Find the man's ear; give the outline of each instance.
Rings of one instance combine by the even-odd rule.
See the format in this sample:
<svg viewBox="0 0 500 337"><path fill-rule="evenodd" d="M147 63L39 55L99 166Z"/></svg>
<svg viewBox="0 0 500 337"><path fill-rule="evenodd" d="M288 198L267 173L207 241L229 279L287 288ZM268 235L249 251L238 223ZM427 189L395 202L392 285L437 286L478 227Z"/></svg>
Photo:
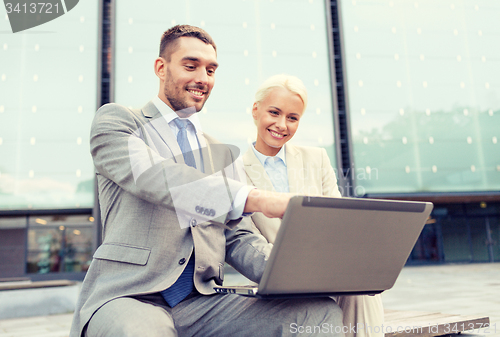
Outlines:
<svg viewBox="0 0 500 337"><path fill-rule="evenodd" d="M165 78L166 66L166 61L164 58L160 57L159 57L155 59L154 65L154 69L156 76L160 78L160 80L163 80Z"/></svg>

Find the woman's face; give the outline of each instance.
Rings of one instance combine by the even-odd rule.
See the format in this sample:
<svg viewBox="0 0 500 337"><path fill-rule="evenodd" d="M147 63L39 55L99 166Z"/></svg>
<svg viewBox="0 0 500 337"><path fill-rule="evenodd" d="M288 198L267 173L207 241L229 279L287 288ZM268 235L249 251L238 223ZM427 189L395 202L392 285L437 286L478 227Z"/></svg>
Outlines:
<svg viewBox="0 0 500 337"><path fill-rule="evenodd" d="M255 147L261 153L268 156L273 156L277 154L283 145L293 137L299 125L299 121L303 113L304 105L299 95L293 93L286 89L281 87L271 89L266 98L259 103L254 103L252 113L253 117L256 122L258 133Z"/></svg>

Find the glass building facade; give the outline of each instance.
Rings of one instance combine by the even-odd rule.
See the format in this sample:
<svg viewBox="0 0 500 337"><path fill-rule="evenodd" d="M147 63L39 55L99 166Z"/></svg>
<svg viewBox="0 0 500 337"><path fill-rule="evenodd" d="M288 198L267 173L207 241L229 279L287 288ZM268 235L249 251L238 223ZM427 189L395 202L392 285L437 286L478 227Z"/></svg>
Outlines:
<svg viewBox="0 0 500 337"><path fill-rule="evenodd" d="M81 1L75 9L39 27L13 34L6 13L0 11L0 233L0 278L25 276L50 278L52 274L68 275L82 275L88 266L95 248L95 227L89 219L94 205L94 170L89 151L89 130L96 108L99 83L98 74L98 53L99 3L95 1Z"/></svg>
<svg viewBox="0 0 500 337"><path fill-rule="evenodd" d="M372 172L370 179L360 179L357 186L362 186L365 193L463 192L477 191L500 191L500 185L500 57L500 46L497 42L500 35L500 28L496 21L500 12L500 3L493 1L389 1L341 1L348 101L351 123L351 132L355 169Z"/></svg>
<svg viewBox="0 0 500 337"><path fill-rule="evenodd" d="M0 210L90 208L94 205L94 172L89 150L89 127L95 112L97 91L98 7L96 1L79 3L77 10L68 12L59 18L34 29L8 35L10 28L7 16L0 18L0 59Z"/></svg>
<svg viewBox="0 0 500 337"><path fill-rule="evenodd" d="M495 19L500 13L500 3L493 1L391 1L375 1L353 0L336 2L341 23L347 114L350 120L350 139L355 193L360 195L434 201L435 209L410 257L411 262L480 262L500 260L499 239L500 143L500 65L499 28ZM450 204L447 196L454 196L455 203Z"/></svg>
<svg viewBox="0 0 500 337"><path fill-rule="evenodd" d="M116 3L116 34L115 101L123 105L140 108L158 94L158 81L153 70L153 63L158 54L161 35L167 28L176 24L191 24L205 29L213 38L217 45L218 63L215 86L200 116L204 132L223 142L238 146L243 153L251 142L255 141L256 131L251 114L255 90L264 80L275 74L285 73L299 77L308 89L309 103L300 127L292 141L299 144L325 147L335 168L332 88L331 84L327 18L323 1L295 1L293 6L287 6L286 15L282 15L285 3L281 1L243 1L221 0L216 2L196 1L183 1L175 5L168 1L157 1L154 10L148 6L138 8L133 0L125 0Z"/></svg>
<svg viewBox="0 0 500 337"><path fill-rule="evenodd" d="M0 152L0 278L26 276L33 278L82 278L100 241L100 227L96 199L94 170L89 151L89 129L95 110L107 100L138 109L158 94L158 82L153 69L162 32L176 24L191 24L206 29L216 41L219 65L214 89L200 116L203 130L220 141L238 146L243 153L257 136L250 112L256 88L271 75L285 73L300 77L308 89L309 103L293 143L326 148L343 188L349 174L357 196L434 201L435 209L410 257L410 263L496 261L500 259L500 70L499 24L500 4L493 0L422 1L358 0L283 0L151 1L143 5L131 0L80 1L74 9L57 19L27 31L11 34L7 16L0 19Z"/></svg>

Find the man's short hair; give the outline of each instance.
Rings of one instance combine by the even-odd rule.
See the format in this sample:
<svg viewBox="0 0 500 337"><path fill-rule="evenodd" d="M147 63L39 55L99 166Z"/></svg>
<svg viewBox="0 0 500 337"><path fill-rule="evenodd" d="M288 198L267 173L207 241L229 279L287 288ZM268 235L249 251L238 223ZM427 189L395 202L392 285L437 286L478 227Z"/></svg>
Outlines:
<svg viewBox="0 0 500 337"><path fill-rule="evenodd" d="M285 74L278 74L280 75L275 75L269 78L263 83L259 87L255 95L255 102L258 104L264 100L274 88L280 87L288 90L292 93L298 95L302 101L304 105L303 111L304 113L307 106L308 99L307 90L304 85L302 81L297 77Z"/></svg>
<svg viewBox="0 0 500 337"><path fill-rule="evenodd" d="M175 50L178 43L177 39L181 37L193 37L198 39L207 44L211 44L216 52L216 47L215 43L210 35L205 31L201 28L189 25L177 25L172 27L163 33L161 40L159 51L159 56L165 58L169 62L172 54Z"/></svg>

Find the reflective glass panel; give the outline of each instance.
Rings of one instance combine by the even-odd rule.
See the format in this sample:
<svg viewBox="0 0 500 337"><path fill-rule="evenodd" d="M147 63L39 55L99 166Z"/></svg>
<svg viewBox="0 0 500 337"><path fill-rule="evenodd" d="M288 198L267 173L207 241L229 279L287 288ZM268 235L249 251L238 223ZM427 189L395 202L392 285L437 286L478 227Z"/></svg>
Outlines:
<svg viewBox="0 0 500 337"><path fill-rule="evenodd" d="M2 10L0 22L0 209L31 209L93 207L93 182L94 172L89 150L89 127L95 112L97 85L98 1L80 1L72 10L52 21L31 29L13 34L7 17Z"/></svg>
<svg viewBox="0 0 500 337"><path fill-rule="evenodd" d="M358 180L358 193L443 192L499 190L500 186L500 79L500 53L499 34L500 2L493 0L460 0L454 1L430 0L344 0L341 3L348 95L355 166L357 173L372 172L371 176Z"/></svg>
<svg viewBox="0 0 500 337"><path fill-rule="evenodd" d="M485 222L485 217L479 217L477 218L468 218L467 221L470 228L471 238L472 253L472 257L473 261L478 262L485 262L489 261L487 241L487 236Z"/></svg>
<svg viewBox="0 0 500 337"><path fill-rule="evenodd" d="M436 224L428 224L424 226L424 227L410 255L410 259L413 261L440 261L439 251L438 246L438 235L437 228Z"/></svg>
<svg viewBox="0 0 500 337"><path fill-rule="evenodd" d="M441 220L441 225L443 240L444 258L446 262L465 262L472 261L471 248L469 237L470 237L469 229L466 222L468 218L448 218Z"/></svg>
<svg viewBox="0 0 500 337"><path fill-rule="evenodd" d="M29 217L27 273L38 273L43 274L57 272L77 272L86 271L90 264L92 258L93 218L85 215L79 216L71 216L56 215L52 216L47 216Z"/></svg>
<svg viewBox="0 0 500 337"><path fill-rule="evenodd" d="M122 105L140 108L158 93L158 80L153 71L153 63L158 54L159 44L162 33L175 24L191 24L205 29L216 41L219 67L216 73L216 84L209 99L200 114L204 132L223 142L238 146L244 152L250 143L255 140L256 131L251 114L254 94L258 86L267 78L276 74L285 73L299 77L308 89L309 103L299 128L292 142L302 145L318 146L326 148L334 166L332 103L325 5L324 1L267 1L252 0L244 1L223 0L211 1L154 1L142 6L131 0L120 0L116 5L116 86L115 101Z"/></svg>
<svg viewBox="0 0 500 337"><path fill-rule="evenodd" d="M489 217L488 221L489 221L491 240L489 243L491 247L493 258L495 262L499 262L500 260L500 217Z"/></svg>
<svg viewBox="0 0 500 337"><path fill-rule="evenodd" d="M62 257L62 239L63 235L62 230L52 227L50 228L44 228L30 229L28 232L28 245L27 268L27 273L37 273L44 274L52 272L59 272L63 270Z"/></svg>

